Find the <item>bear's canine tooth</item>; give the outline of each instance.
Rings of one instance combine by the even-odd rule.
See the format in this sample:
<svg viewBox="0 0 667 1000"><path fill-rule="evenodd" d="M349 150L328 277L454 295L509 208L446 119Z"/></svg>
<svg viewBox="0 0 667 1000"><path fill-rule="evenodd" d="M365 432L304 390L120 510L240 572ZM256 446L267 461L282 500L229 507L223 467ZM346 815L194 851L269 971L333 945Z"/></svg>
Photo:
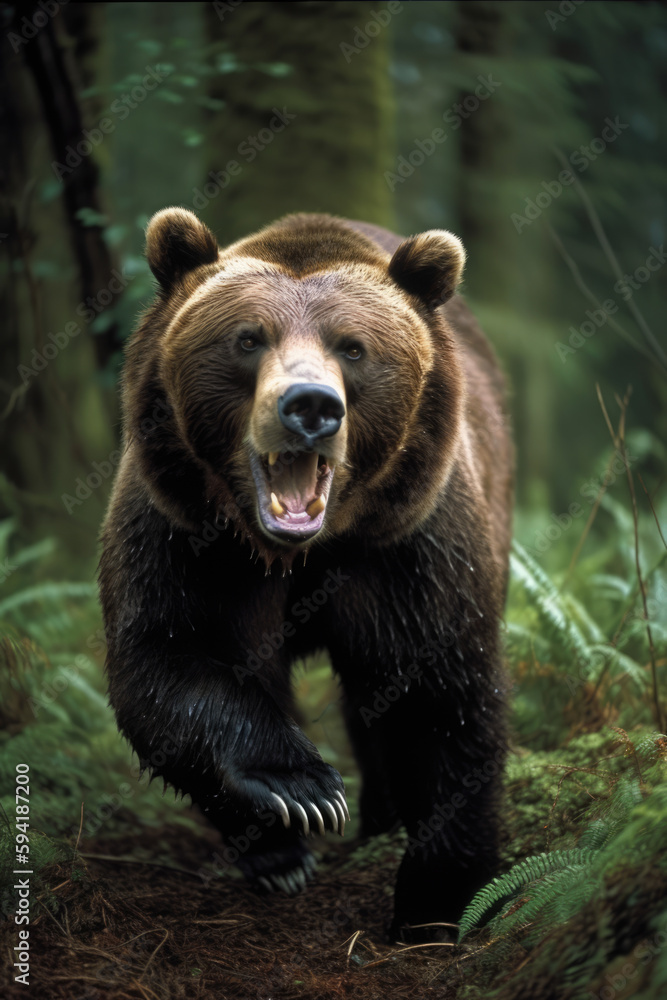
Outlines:
<svg viewBox="0 0 667 1000"><path fill-rule="evenodd" d="M306 506L306 510L312 520L326 508L326 502L322 496L318 496Z"/></svg>
<svg viewBox="0 0 667 1000"><path fill-rule="evenodd" d="M279 452L268 452L268 462L269 466L273 466L277 461L279 456Z"/></svg>
<svg viewBox="0 0 667 1000"><path fill-rule="evenodd" d="M283 508L277 498L276 494L273 491L271 494L271 509L273 513L277 517L283 517L284 513Z"/></svg>
<svg viewBox="0 0 667 1000"><path fill-rule="evenodd" d="M290 818L288 809L286 803L280 796L272 792L270 794L272 798L276 800L278 804L280 814L282 818L285 827L290 828Z"/></svg>

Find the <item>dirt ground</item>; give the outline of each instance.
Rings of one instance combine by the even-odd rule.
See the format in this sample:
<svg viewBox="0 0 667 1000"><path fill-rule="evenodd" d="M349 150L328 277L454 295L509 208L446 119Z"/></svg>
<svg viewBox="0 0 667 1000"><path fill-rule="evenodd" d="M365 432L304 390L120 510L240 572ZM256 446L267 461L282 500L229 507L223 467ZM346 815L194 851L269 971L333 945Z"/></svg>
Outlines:
<svg viewBox="0 0 667 1000"><path fill-rule="evenodd" d="M459 961L465 954L462 948L440 945L404 949L389 942L385 931L391 917L393 884L400 857L399 846L364 864L349 857L358 844L327 840L315 845L322 857L316 880L298 897L271 894L262 896L228 873L216 877L213 855L222 849L214 831L203 827L199 836L182 827L175 826L131 837L98 839L84 846L85 867L53 869L48 880L53 890L35 902L30 929L30 987L13 983L9 956L18 940L13 922L2 928L2 997L42 1000L154 1000L242 998L246 1000L360 998L454 998L456 980L461 984Z"/></svg>

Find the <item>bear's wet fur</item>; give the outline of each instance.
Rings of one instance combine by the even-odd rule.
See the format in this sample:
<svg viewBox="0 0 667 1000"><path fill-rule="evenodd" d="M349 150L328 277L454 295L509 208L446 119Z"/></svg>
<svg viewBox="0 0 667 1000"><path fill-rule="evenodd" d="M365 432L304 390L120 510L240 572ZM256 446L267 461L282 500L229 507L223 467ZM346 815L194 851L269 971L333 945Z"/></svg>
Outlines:
<svg viewBox="0 0 667 1000"><path fill-rule="evenodd" d="M493 352L462 299L454 294L464 266L464 248L449 232L433 231L405 240L375 226L319 215L292 215L223 250L194 214L176 207L156 214L147 228L147 257L160 289L128 347L123 378L125 448L103 532L100 584L108 646L109 693L120 726L145 766L197 802L238 854L237 865L250 880L265 888L298 891L314 871L305 831L342 830L347 811L343 782L296 725L290 682L291 663L324 648L341 682L344 716L362 776L361 832L370 836L404 824L410 840L397 876L393 936L411 936L407 925L456 920L475 890L495 874L497 795L505 748L504 695L499 628L506 592L511 520L513 458L504 406L503 380ZM304 434L288 432L279 401L304 387L303 399L294 410ZM336 397L337 430L314 446L312 435L322 434L324 404Z"/></svg>

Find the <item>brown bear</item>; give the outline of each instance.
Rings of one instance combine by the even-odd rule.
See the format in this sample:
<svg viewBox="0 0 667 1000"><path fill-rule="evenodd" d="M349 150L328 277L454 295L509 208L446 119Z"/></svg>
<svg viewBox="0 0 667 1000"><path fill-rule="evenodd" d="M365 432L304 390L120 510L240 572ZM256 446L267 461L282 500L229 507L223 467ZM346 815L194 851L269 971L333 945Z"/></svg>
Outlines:
<svg viewBox="0 0 667 1000"><path fill-rule="evenodd" d="M462 244L449 232L432 231L404 240L372 225L321 215L292 215L224 249L191 211L171 207L154 216L147 229L147 258L160 289L128 347L123 379L125 449L104 528L100 580L108 647L109 692L120 725L144 764L198 804L238 853L237 866L256 885L297 892L314 873L306 838L310 831L343 830L347 811L343 782L297 725L290 687L291 663L324 648L342 685L345 720L362 775L361 833L367 837L403 824L410 838L397 877L393 934L409 936L409 924L456 920L472 893L493 874L496 863L496 800L505 744L499 625L507 583L513 461L503 402L503 381L494 354L463 301L454 295L465 265Z"/></svg>

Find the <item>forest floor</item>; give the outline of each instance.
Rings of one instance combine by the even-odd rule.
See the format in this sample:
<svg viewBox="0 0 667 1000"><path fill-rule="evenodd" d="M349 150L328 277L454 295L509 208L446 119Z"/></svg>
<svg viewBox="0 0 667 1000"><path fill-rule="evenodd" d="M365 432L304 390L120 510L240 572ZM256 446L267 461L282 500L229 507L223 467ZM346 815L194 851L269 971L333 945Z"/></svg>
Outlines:
<svg viewBox="0 0 667 1000"><path fill-rule="evenodd" d="M178 998L241 998L251 1000L266 998L362 998L453 997L457 994L447 980L451 966L469 949L444 944L406 949L389 943L386 930L391 918L393 886L403 846L396 837L394 848L385 838L383 856L369 865L350 857L356 844L320 842L322 858L315 881L296 898L280 894L260 895L228 872L216 878L213 855L222 848L214 830L202 826L201 838L176 825L123 838L96 839L82 856L86 868L53 870L49 879L58 906L37 905L30 927L30 988L6 981L2 995L8 1000L27 996L44 1000L170 1000ZM6 956L15 942L16 929L12 924L2 949ZM198 875L200 866L210 878Z"/></svg>
<svg viewBox="0 0 667 1000"><path fill-rule="evenodd" d="M106 703L98 664L80 656L65 675L31 641L9 638L1 645L0 712L7 720L0 737L0 904L8 919L0 923L0 997L5 1000L315 1000L401 998L454 1000L663 1000L667 993L667 741L641 711L627 681L614 704L601 685L577 684L574 694L551 662L516 659L514 713L517 737L506 762L500 845L503 877L484 890L463 916L463 943L400 946L389 939L395 879L407 839L401 832L364 842L357 839L359 784L326 661L312 663L295 677L304 731L344 778L352 819L342 840L334 835L312 841L320 862L315 879L299 897L253 892L234 868L220 867L221 839L200 813L142 777ZM20 761L30 761L30 824L30 864L29 987L16 982L15 860L22 815L15 812L14 781ZM57 664L73 662L67 648L84 648L69 636L57 650ZM84 610L75 628L89 636L97 635ZM641 670L625 657L623 669ZM68 679L59 694L54 681Z"/></svg>
<svg viewBox="0 0 667 1000"><path fill-rule="evenodd" d="M612 997L605 989L615 981L613 1000L657 1000L667 995L667 882L665 817L667 804L667 740L639 730L634 743L619 729L575 735L554 752L517 748L507 761L501 837L502 871L530 868L508 893L496 895L496 914L486 928L472 930L462 943L401 946L388 939L396 874L406 842L402 832L363 842L354 837L354 820L344 839L329 837L313 841L319 865L315 880L298 896L256 893L230 866L220 867L222 846L218 834L195 809L168 820L140 820L130 809L119 809L106 827L68 847L52 847L61 854L36 872L31 883L30 978L29 989L13 980L17 928L11 915L0 927L0 996L5 1000L311 1000L406 998L457 1000L578 1000L582 997ZM35 833L30 849L45 851L50 840ZM585 852L573 850L587 829ZM176 805L168 792L163 807Z"/></svg>

